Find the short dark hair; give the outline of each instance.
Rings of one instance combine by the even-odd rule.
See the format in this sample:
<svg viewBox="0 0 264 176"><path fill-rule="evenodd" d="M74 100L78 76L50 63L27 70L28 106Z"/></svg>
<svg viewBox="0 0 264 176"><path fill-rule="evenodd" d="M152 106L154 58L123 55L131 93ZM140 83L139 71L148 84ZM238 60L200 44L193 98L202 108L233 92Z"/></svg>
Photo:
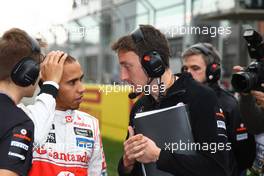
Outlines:
<svg viewBox="0 0 264 176"><path fill-rule="evenodd" d="M154 27L150 25L140 25L140 29L142 32L144 36L144 42L140 42L136 43L134 42L132 37L131 34L123 36L113 43L111 47L115 52L123 51L127 52L128 51L132 51L136 53L140 58L147 52L155 50L159 53L166 67L169 67L169 57L171 56L169 44L164 34L162 34L159 30Z"/></svg>
<svg viewBox="0 0 264 176"><path fill-rule="evenodd" d="M64 63L66 64L70 64L77 61L74 57L68 54L68 56L66 58Z"/></svg>
<svg viewBox="0 0 264 176"><path fill-rule="evenodd" d="M28 34L23 30L16 28L12 28L4 33L2 37L0 39L0 80L2 80L6 79L10 77L11 72L15 65L17 63L23 58L29 56L36 60L37 61L39 61L41 54L40 52L33 52L32 49L32 44L31 39L30 39Z"/></svg>
<svg viewBox="0 0 264 176"><path fill-rule="evenodd" d="M219 52L217 50L212 44L208 43L199 43L208 49L211 53L212 60L210 57L210 56L204 54L201 50L194 47L191 47L195 45L193 45L188 48L182 53L182 59L183 59L190 56L197 55L202 55L202 57L204 61L206 64L207 65L214 63L219 64L220 66L221 61Z"/></svg>

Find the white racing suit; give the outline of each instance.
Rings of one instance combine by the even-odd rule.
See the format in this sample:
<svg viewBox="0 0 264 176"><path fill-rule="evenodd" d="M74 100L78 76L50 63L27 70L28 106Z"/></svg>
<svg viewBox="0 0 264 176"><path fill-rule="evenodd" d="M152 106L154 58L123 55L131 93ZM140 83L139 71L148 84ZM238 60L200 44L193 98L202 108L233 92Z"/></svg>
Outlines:
<svg viewBox="0 0 264 176"><path fill-rule="evenodd" d="M99 176L107 175L106 170L106 165L99 128L99 124L97 119L86 113L75 110L59 111L56 110L54 115L55 105L55 99L49 94L42 93L37 97L34 105L26 106L20 106L33 120L35 127L35 141L33 153L32 167L28 176Z"/></svg>

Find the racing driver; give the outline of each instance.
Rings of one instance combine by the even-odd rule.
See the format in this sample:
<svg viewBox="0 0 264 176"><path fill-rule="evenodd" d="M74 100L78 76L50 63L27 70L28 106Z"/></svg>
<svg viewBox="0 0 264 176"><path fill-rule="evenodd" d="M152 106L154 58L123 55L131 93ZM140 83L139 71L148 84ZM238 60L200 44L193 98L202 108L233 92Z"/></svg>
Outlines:
<svg viewBox="0 0 264 176"><path fill-rule="evenodd" d="M41 132L44 134L48 134L45 140L35 145L33 152L32 168L29 173L29 176L66 176L102 176L107 175L106 170L106 165L99 128L98 120L94 117L86 113L77 110L82 100L84 89L82 82L83 72L79 63L76 59L68 55L64 63L62 79L59 83L59 90L56 99L56 109L54 119L53 121L47 121L42 125L50 126L50 130Z"/></svg>

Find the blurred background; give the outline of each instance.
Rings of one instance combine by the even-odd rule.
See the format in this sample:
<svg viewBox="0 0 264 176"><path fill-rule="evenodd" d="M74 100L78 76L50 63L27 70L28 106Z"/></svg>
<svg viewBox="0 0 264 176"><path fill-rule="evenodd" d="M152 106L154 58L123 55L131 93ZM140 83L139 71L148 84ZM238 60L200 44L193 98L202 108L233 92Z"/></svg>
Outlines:
<svg viewBox="0 0 264 176"><path fill-rule="evenodd" d="M99 119L105 149L109 176L116 175L116 168L118 160L122 154L122 143L126 136L126 132L130 108L133 103L127 96L129 91L116 91L106 94L102 90L110 87L114 90L114 83L120 83L119 76L119 67L116 55L112 52L110 47L111 43L121 36L129 33L135 29L139 24L151 24L158 28L165 33L170 43L172 55L170 59L171 65L171 69L176 73L180 71L181 65L180 57L183 50L187 47L197 42L208 42L213 44L220 52L222 57L222 85L226 88L230 90L232 89L230 82L233 66L238 65L247 66L251 60L248 55L246 43L242 36L244 30L251 26L262 34L264 33L264 0L164 0L160 1L156 0L47 0L43 1L39 0L2 0L0 8L0 34L12 27L17 27L25 30L35 37L46 41L48 45L44 52L59 49L69 53L79 60L85 73L84 81L86 85L86 91L84 101L80 109L93 115Z"/></svg>

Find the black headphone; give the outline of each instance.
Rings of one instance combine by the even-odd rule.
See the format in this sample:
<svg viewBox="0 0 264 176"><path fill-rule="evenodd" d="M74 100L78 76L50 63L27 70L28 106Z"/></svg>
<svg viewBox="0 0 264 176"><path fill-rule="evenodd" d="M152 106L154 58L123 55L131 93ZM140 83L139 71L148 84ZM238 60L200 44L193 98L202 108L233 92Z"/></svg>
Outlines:
<svg viewBox="0 0 264 176"><path fill-rule="evenodd" d="M154 78L161 77L165 71L166 67L163 61L161 56L157 51L153 50L151 51L149 51L145 52L141 58L141 64L143 68L147 74L150 78ZM145 45L146 43L144 39L144 35L141 29L140 30L141 24L131 35L133 40L136 45L141 42L144 42Z"/></svg>
<svg viewBox="0 0 264 176"><path fill-rule="evenodd" d="M198 50L204 55L208 57L209 57L209 64L207 64L206 71L206 81L209 83L213 83L217 82L220 78L221 74L221 69L220 64L216 61L215 57L219 57L210 50L205 44L201 43L199 43L192 45L189 49L194 48Z"/></svg>
<svg viewBox="0 0 264 176"><path fill-rule="evenodd" d="M40 70L40 67L38 62L30 56L29 56L22 58L14 67L11 72L11 78L14 83L19 86L26 87L30 85L34 85L36 82L38 78ZM40 53L40 47L37 41L28 35L27 37L31 44L31 52L34 53Z"/></svg>

